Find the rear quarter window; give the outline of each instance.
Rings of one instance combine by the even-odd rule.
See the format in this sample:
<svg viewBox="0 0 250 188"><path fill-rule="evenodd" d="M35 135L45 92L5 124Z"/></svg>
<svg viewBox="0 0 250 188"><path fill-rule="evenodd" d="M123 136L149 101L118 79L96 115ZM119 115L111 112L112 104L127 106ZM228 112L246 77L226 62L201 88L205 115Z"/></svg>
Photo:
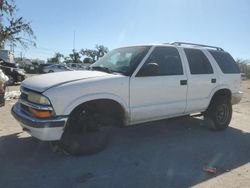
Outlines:
<svg viewBox="0 0 250 188"><path fill-rule="evenodd" d="M216 61L220 68L223 73L228 74L240 73L240 72L239 68L237 64L229 53L225 52L216 51L212 50L209 50L209 51Z"/></svg>

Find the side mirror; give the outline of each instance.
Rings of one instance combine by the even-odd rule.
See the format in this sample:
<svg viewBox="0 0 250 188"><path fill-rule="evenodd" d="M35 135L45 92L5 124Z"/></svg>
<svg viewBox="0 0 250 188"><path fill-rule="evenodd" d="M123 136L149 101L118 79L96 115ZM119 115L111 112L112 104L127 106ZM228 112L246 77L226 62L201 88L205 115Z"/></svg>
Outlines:
<svg viewBox="0 0 250 188"><path fill-rule="evenodd" d="M149 63L144 67L142 67L140 71L139 71L137 75L138 77L151 76L157 76L159 73L159 65L156 63Z"/></svg>

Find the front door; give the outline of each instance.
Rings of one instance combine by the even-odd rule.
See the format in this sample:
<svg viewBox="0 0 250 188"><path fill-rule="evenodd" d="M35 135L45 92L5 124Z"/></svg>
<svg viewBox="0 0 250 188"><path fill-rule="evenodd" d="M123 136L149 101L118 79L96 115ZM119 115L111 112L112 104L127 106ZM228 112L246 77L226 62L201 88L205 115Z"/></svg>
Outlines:
<svg viewBox="0 0 250 188"><path fill-rule="evenodd" d="M187 78L184 72L183 65L179 53L177 49L173 47L155 47L139 71L132 76L130 82L130 101L131 119L131 123L138 123L146 121L161 119L166 117L184 113L186 105L187 83ZM143 71L147 66L149 64L158 65L159 69L158 73L150 74L144 74Z"/></svg>

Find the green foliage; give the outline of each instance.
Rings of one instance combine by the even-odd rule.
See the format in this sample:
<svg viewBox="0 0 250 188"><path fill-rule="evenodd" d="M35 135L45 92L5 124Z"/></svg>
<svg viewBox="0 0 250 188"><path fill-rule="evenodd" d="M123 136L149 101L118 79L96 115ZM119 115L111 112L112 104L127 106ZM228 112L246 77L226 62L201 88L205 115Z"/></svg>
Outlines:
<svg viewBox="0 0 250 188"><path fill-rule="evenodd" d="M52 63L56 64L61 63L61 59L65 56L64 55L58 52L56 53L55 54L51 59L50 57L47 61L48 63Z"/></svg>
<svg viewBox="0 0 250 188"><path fill-rule="evenodd" d="M60 59L64 58L64 63L88 63L86 64L92 63L96 61L100 58L104 56L109 51L108 48L103 45L97 45L96 44L95 49L83 49L79 52L75 50L72 50L72 54L71 52L68 56L64 57L63 54L59 53L55 53L55 55L47 60L47 63L60 63L63 61ZM83 56L83 62L81 59Z"/></svg>
<svg viewBox="0 0 250 188"><path fill-rule="evenodd" d="M75 50L74 51L73 49L71 54L69 54L69 56L64 58L64 63L83 63L81 61L81 57L80 53Z"/></svg>
<svg viewBox="0 0 250 188"><path fill-rule="evenodd" d="M87 57L91 59L91 62L95 62L96 61L100 58L104 56L109 51L108 48L103 45L97 45L96 44L95 49L82 49L80 52L82 55Z"/></svg>
<svg viewBox="0 0 250 188"><path fill-rule="evenodd" d="M236 61L239 66L241 73L245 73L248 78L250 79L250 60L236 59Z"/></svg>
<svg viewBox="0 0 250 188"><path fill-rule="evenodd" d="M74 51L73 49L71 54L69 54L70 60L71 58L72 63L81 63L81 59L80 61L81 57L80 53L75 50Z"/></svg>
<svg viewBox="0 0 250 188"><path fill-rule="evenodd" d="M25 21L23 17L18 17L16 16L17 8L15 4L14 0L0 0L0 48L4 48L4 47L7 41L8 42L13 45L21 44L25 48L31 45L35 46L35 36L30 24L30 23Z"/></svg>

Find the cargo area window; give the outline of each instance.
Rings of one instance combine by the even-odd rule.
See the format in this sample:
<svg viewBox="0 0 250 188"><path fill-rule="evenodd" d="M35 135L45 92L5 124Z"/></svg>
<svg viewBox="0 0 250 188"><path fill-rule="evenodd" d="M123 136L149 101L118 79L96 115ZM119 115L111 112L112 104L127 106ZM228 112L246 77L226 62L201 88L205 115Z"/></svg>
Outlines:
<svg viewBox="0 0 250 188"><path fill-rule="evenodd" d="M225 52L217 51L213 50L209 50L209 51L216 61L220 68L223 73L229 74L238 73L239 75L240 71L239 68L237 64L229 53Z"/></svg>

